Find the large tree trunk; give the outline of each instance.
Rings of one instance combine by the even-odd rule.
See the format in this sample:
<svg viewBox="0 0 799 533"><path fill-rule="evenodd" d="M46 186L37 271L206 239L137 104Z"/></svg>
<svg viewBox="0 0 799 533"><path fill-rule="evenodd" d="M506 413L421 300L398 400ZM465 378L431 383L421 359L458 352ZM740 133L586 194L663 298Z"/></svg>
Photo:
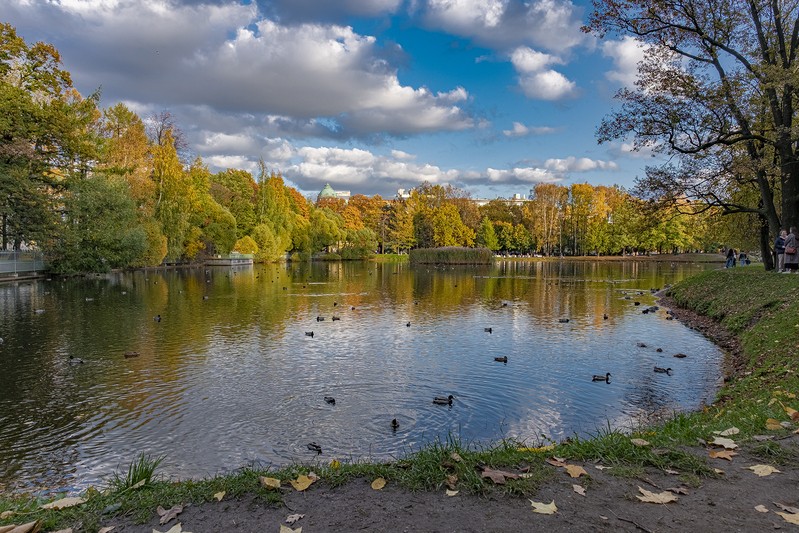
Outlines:
<svg viewBox="0 0 799 533"><path fill-rule="evenodd" d="M772 252L771 244L772 240L770 234L769 222L767 218L761 214L758 214L760 243L761 256L766 270L772 270L775 268L774 259Z"/></svg>

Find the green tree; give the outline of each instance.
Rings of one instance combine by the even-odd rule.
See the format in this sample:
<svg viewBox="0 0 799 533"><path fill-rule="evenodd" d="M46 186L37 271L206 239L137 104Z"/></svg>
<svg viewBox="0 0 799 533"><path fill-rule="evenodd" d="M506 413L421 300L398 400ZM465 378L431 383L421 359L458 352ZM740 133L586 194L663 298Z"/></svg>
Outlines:
<svg viewBox="0 0 799 533"><path fill-rule="evenodd" d="M477 245L487 248L495 252L499 250L499 242L495 231L494 226L488 216L484 216L481 223L476 236L476 241Z"/></svg>

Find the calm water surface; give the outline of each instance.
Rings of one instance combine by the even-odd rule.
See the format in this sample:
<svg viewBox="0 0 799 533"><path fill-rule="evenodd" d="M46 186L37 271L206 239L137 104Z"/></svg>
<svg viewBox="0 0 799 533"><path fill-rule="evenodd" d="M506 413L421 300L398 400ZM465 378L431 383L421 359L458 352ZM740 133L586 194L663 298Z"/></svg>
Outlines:
<svg viewBox="0 0 799 533"><path fill-rule="evenodd" d="M668 319L664 309L643 315L642 308L656 304L650 288L660 288L713 265L683 263L504 261L485 269L411 267L406 264L306 264L127 273L82 280L23 282L0 285L0 448L0 489L13 490L59 487L76 490L98 482L142 452L167 456L161 471L180 478L214 475L252 464L263 465L315 460L306 445L313 440L324 449L320 460L391 459L437 439L456 436L466 443L483 443L509 436L536 445L543 436L555 440L574 434L584 436L607 424L624 429L653 415L696 408L713 399L720 375L721 351L695 331ZM433 405L433 396L454 394L452 407ZM612 373L610 384L591 382L592 374ZM673 375L653 373L654 365L673 368ZM396 432L389 425L394 417L401 424ZM336 405L326 404L323 396L334 396ZM689 355L682 360L671 357L678 351ZM86 361L70 365L69 355ZM139 357L125 358L124 352L139 352ZM493 361L507 355L507 365Z"/></svg>

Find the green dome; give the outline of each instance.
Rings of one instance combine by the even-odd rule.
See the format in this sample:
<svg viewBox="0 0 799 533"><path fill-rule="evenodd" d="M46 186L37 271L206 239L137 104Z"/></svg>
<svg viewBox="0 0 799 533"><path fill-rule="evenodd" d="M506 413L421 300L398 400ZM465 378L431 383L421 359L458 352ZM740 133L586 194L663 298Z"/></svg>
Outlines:
<svg viewBox="0 0 799 533"><path fill-rule="evenodd" d="M320 192L317 197L317 202L324 198L336 198L337 196L335 192L329 184L326 184Z"/></svg>

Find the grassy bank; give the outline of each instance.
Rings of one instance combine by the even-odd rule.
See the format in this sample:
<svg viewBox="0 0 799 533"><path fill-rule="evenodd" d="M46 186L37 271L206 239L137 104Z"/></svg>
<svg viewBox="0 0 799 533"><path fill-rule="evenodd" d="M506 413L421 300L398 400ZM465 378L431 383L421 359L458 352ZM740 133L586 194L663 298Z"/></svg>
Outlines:
<svg viewBox="0 0 799 533"><path fill-rule="evenodd" d="M245 469L234 474L196 481L172 482L155 478L141 459L132 462L133 474L128 470L112 479L107 489L86 491L84 504L59 511L38 509L42 501L32 496L0 498L0 510L16 513L1 520L0 524L18 523L41 519L45 531L81 524L83 530L94 531L105 515L126 514L145 521L157 506L206 502L223 492L226 499L249 494L269 502L280 502L282 490L292 490L289 481L312 471L325 483L336 486L354 478L382 478L411 490L442 490L449 485L460 491L477 494L502 493L513 496L530 496L554 474L545 459L556 456L576 461L599 461L617 476L641 477L647 468L678 471L683 482L697 486L703 478L717 475L706 460L707 452L696 445L713 440L715 432L734 427L741 431L733 437L738 444L745 446L768 463L799 467L799 451L782 445L777 439L794 431L799 421L784 429L779 422L789 422L791 410L799 407L799 275L781 275L751 268L707 271L670 289L668 296L681 306L714 319L736 337L739 348L728 363L732 373L719 394L719 401L699 412L677 414L657 426L638 428L631 433L601 429L591 438L573 438L561 443L503 441L484 447L467 445L456 440L432 444L400 460L385 464L340 464L327 461L269 470ZM480 476L484 467L527 473L526 477L498 485ZM273 490L261 484L260 475L280 479L285 489ZM575 482L591 484L590 475ZM644 439L650 444L641 445L632 439ZM765 434L775 440L761 440Z"/></svg>

